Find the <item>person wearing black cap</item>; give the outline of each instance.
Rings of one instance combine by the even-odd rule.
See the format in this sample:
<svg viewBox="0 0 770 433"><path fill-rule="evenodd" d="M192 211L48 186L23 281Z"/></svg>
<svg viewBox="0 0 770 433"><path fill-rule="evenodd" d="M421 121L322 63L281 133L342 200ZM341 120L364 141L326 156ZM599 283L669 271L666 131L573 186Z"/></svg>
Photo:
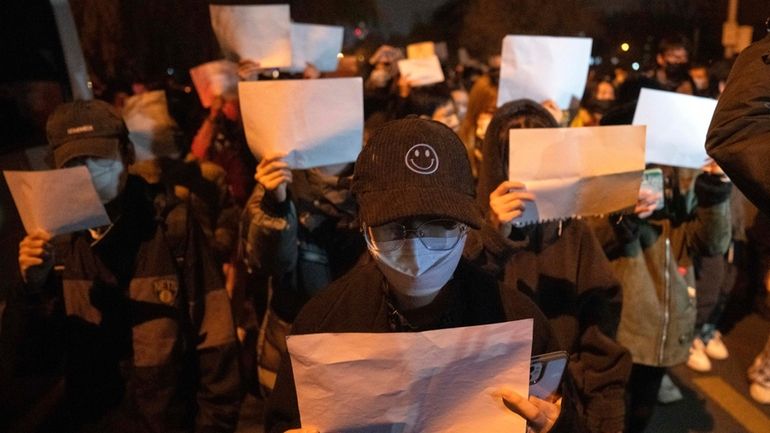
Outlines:
<svg viewBox="0 0 770 433"><path fill-rule="evenodd" d="M449 128L435 121L408 118L388 123L374 133L357 159L352 184L371 260L354 268L309 301L299 314L292 328L292 334L336 332L410 332L493 323L528 318L534 318L533 355L558 350L558 344L543 315L527 297L515 290L501 290L493 278L461 258L468 231L479 228L482 223L481 213L475 202L474 184L464 145ZM580 431L569 378L562 384L562 406L536 399L510 395L510 401L529 422L533 431ZM289 356L283 356L275 388L266 405L266 431L281 432L300 428L295 386Z"/></svg>
<svg viewBox="0 0 770 433"><path fill-rule="evenodd" d="M69 102L58 107L48 120L47 131L54 168L86 165L97 192L113 223L108 226L52 238L44 230L28 234L20 244L19 261L25 292L31 299L40 294L63 297L66 344L66 386L61 418L54 423L60 431L203 432L234 431L241 397L236 341L228 297L214 259L210 255L201 230L188 215L186 207L154 190L139 177L127 175L127 166L133 162L133 149L123 120L108 104L98 100Z"/></svg>

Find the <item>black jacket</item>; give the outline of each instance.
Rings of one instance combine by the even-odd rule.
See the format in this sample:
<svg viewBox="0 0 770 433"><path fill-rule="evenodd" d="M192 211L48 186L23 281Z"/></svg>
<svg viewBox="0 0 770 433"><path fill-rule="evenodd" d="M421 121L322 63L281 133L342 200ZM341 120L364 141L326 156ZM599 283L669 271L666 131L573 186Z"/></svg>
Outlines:
<svg viewBox="0 0 770 433"><path fill-rule="evenodd" d="M748 199L766 214L770 215L770 171L766 168L770 157L770 34L764 38L745 49L738 57L730 73L725 89L718 102L707 136L706 149Z"/></svg>
<svg viewBox="0 0 770 433"><path fill-rule="evenodd" d="M593 233L583 221L573 220L562 223L550 222L513 229L509 238L505 238L488 225L473 233L466 244L465 256L494 276L506 287L527 294L544 313L562 345L570 354L569 368L575 380L588 426L591 432L615 432L623 429L625 411L624 392L632 364L629 352L614 339L620 318L622 296L619 283L613 275L610 265ZM486 216L490 215L489 194L508 178L508 131L516 119L526 118L521 127L557 127L554 117L532 100L521 100L504 104L495 114L488 128L483 145L483 158L479 176L477 199Z"/></svg>
<svg viewBox="0 0 770 433"><path fill-rule="evenodd" d="M62 297L65 317L66 385L64 400L67 419L60 425L62 431L207 432L234 431L237 423L241 392L237 345L229 301L218 266L209 250L202 232L184 205L166 205L164 199L139 178L131 176L121 196L123 211L112 227L95 243L87 231L53 238L58 271L51 273L41 292L26 293L30 300L45 293Z"/></svg>
<svg viewBox="0 0 770 433"><path fill-rule="evenodd" d="M355 268L332 284L307 303L296 319L292 330L293 334L356 332L393 332L392 313L383 287L384 277L373 261ZM460 301L455 304L459 311L448 310L442 322L426 326L423 330L485 324L529 318L534 318L533 355L559 350L559 345L542 313L529 299L516 290L502 290L491 277L473 266L461 261L450 284L455 284ZM284 356L278 375L276 386L267 403L265 429L269 432L280 432L300 426L295 385L289 358ZM552 432L583 431L577 416L578 411L571 381L568 377L562 385L563 400L561 416ZM402 331L396 326L395 331Z"/></svg>

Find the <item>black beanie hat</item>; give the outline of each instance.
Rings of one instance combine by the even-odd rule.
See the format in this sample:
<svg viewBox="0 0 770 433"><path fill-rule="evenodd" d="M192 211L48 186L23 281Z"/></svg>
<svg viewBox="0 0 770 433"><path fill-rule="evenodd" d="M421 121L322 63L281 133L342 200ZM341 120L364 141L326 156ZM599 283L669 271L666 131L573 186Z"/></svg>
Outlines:
<svg viewBox="0 0 770 433"><path fill-rule="evenodd" d="M475 189L466 150L463 144L453 131L439 122L417 118L408 118L390 122L375 131L359 155L355 167L351 188L357 200L362 221L371 226L377 226L403 218L421 216L453 219L475 228L481 227L482 217L474 199Z"/></svg>

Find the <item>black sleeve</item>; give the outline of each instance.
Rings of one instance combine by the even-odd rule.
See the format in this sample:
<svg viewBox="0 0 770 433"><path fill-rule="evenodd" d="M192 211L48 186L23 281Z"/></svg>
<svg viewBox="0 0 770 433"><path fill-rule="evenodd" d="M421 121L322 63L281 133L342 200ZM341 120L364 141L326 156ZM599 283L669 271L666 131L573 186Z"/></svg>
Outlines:
<svg viewBox="0 0 770 433"><path fill-rule="evenodd" d="M724 91L720 98L707 135L706 148L709 153L747 197L764 212L770 214L770 173L767 169L767 162L770 158L770 79L770 34L762 40L752 45L741 53L731 71Z"/></svg>

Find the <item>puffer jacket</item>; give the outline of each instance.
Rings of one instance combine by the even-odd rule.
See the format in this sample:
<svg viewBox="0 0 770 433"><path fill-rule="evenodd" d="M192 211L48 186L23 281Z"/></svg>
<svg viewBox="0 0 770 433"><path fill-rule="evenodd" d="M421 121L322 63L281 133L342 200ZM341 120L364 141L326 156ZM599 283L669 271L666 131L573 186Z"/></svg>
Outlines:
<svg viewBox="0 0 770 433"><path fill-rule="evenodd" d="M630 215L591 219L589 223L600 241L623 288L623 306L617 339L632 352L633 363L664 368L686 362L693 337L696 311L693 284L692 259L693 255L710 256L724 254L728 248L731 234L729 203L731 184L722 181L719 176L701 174L696 178L694 191L698 202L693 212L677 216L667 213L671 203L667 201L667 208L645 219Z"/></svg>
<svg viewBox="0 0 770 433"><path fill-rule="evenodd" d="M570 353L569 369L575 380L589 430L593 432L615 432L623 429L625 410L625 387L632 366L629 352L614 339L620 317L621 303L620 287L596 238L583 221L573 220L532 225L522 228L514 228L507 239L487 224L479 232L472 232L466 245L464 256L496 277L504 286L527 294L545 314L563 348ZM480 206L489 219L490 214L489 195L502 182L507 180L508 152L508 130L513 119L526 116L523 126L536 125L557 126L551 115L534 101L521 100L508 103L499 108L490 123L483 145L483 157L480 170L477 196Z"/></svg>
<svg viewBox="0 0 770 433"><path fill-rule="evenodd" d="M321 289L353 266L365 250L365 243L358 229L354 203L345 184L339 186L340 178L324 175L317 170L294 170L287 200L278 204L260 184L256 186L244 209L241 221L240 256L248 270L266 277L270 304L261 323L257 345L258 363L257 372L262 391L267 394L272 390L281 355L286 352L285 339L298 312L307 301Z"/></svg>

